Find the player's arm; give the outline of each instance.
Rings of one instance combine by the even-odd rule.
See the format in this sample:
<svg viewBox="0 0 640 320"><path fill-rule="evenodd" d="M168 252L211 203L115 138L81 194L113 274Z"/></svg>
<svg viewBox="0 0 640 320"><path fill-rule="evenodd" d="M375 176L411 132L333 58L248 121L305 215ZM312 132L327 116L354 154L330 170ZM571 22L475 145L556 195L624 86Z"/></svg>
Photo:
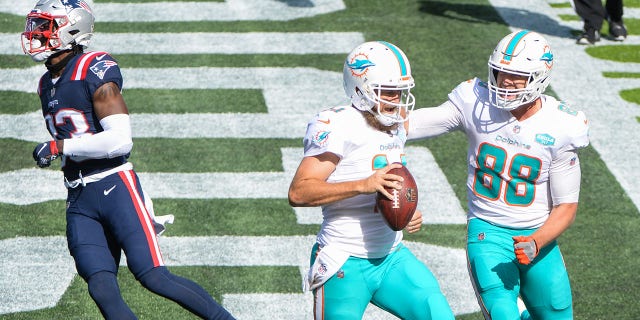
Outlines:
<svg viewBox="0 0 640 320"><path fill-rule="evenodd" d="M578 201L580 189L581 173L578 156L575 149L560 151L556 158L552 161L549 173L549 179L551 195L554 206L550 213L549 217L542 227L538 229L534 236L540 249L551 242L561 235L575 220L578 205Z"/></svg>
<svg viewBox="0 0 640 320"><path fill-rule="evenodd" d="M436 107L422 108L411 111L408 123L408 134L407 139L412 140L434 137L454 130L458 128L462 122L461 115L458 109L450 99Z"/></svg>
<svg viewBox="0 0 640 320"><path fill-rule="evenodd" d="M403 179L397 175L389 174L385 174L392 168L398 168L402 166L398 164L392 164L382 169L376 171L368 178L359 180L342 182L326 182L335 169L340 159L338 156L330 152L326 152L319 155L304 157L299 166L296 172L289 188L288 197L290 205L296 207L304 207L319 206L345 199L361 194L372 193L378 191L383 192L386 196L392 197L384 188L385 186L390 188L398 187L394 182Z"/></svg>
<svg viewBox="0 0 640 320"><path fill-rule="evenodd" d="M551 166L549 174L549 181L551 194L554 205L550 213L548 218L543 225L530 236L527 237L523 236L514 237L514 244L518 258L521 263L527 264L535 258L539 250L555 240L571 226L575 220L577 211L580 186L581 173L577 154L575 150L566 150L560 152L557 158L553 160ZM520 247L520 255L517 254Z"/></svg>
<svg viewBox="0 0 640 320"><path fill-rule="evenodd" d="M91 135L84 135L78 138L61 140L58 141L58 148L61 153L66 155L100 159L101 158L112 158L130 153L133 144L132 141L130 121L128 113L128 109L117 84L113 82L107 82L99 87L93 94L93 109L104 131Z"/></svg>
<svg viewBox="0 0 640 320"><path fill-rule="evenodd" d="M578 206L577 202L572 203L564 203L554 206L550 213L549 217L546 221L532 236L536 243L539 251L540 249L552 242L556 239L574 223Z"/></svg>

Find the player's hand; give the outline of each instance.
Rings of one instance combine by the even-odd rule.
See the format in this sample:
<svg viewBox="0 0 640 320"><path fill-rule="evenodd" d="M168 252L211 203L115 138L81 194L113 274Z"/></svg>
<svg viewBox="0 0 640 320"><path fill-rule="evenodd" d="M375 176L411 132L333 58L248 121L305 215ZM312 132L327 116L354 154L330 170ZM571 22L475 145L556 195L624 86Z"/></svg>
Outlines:
<svg viewBox="0 0 640 320"><path fill-rule="evenodd" d="M422 214L420 210L416 210L412 218L408 224L405 228L409 233L414 233L420 230L421 230L423 220L422 218Z"/></svg>
<svg viewBox="0 0 640 320"><path fill-rule="evenodd" d="M528 236L513 236L514 244L514 250L517 259L519 263L527 265L531 263L539 253L539 249L535 241L532 237Z"/></svg>
<svg viewBox="0 0 640 320"><path fill-rule="evenodd" d="M58 157L59 153L56 142L57 141L54 140L50 141L41 143L35 147L32 155L37 164L41 168L48 167L51 163L54 160Z"/></svg>
<svg viewBox="0 0 640 320"><path fill-rule="evenodd" d="M381 169L373 171L375 172L365 180L364 193L370 193L379 192L386 196L387 198L392 199L393 197L390 193L385 190L385 187L393 189L401 189L401 184L399 183L403 181L403 178L397 175L393 174L389 174L388 171L394 168L399 168L403 166L397 163L393 163Z"/></svg>

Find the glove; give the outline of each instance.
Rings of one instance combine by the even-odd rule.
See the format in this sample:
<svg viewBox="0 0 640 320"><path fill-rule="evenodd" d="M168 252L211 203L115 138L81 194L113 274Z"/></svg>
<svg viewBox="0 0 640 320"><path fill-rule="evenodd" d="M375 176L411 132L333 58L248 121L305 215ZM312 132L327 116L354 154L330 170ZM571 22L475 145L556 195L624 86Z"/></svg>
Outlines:
<svg viewBox="0 0 640 320"><path fill-rule="evenodd" d="M519 263L526 265L530 264L535 258L539 252L537 245L535 241L532 237L528 236L513 236L514 244L514 250L517 259Z"/></svg>
<svg viewBox="0 0 640 320"><path fill-rule="evenodd" d="M58 157L59 153L55 139L51 141L42 143L37 146L36 147L33 152L33 157L37 164L41 168L48 167L51 163L54 160Z"/></svg>

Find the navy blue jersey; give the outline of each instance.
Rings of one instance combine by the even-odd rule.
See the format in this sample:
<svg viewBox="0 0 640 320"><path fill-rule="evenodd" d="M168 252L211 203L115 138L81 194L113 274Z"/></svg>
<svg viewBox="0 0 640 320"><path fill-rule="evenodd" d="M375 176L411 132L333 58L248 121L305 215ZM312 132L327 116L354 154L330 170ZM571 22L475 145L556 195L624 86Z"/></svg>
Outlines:
<svg viewBox="0 0 640 320"><path fill-rule="evenodd" d="M54 83L49 72L45 73L40 80L38 91L40 97L43 115L48 129L53 138L57 140L77 138L86 134L93 134L103 131L94 111L92 99L94 92L105 83L113 82L122 88L123 79L118 65L114 58L105 52L88 52L74 57L69 61L62 74ZM109 159L90 159L82 157L75 157L63 156L62 169L66 178L71 181L78 178L80 173L85 176L112 168L126 162L128 155Z"/></svg>

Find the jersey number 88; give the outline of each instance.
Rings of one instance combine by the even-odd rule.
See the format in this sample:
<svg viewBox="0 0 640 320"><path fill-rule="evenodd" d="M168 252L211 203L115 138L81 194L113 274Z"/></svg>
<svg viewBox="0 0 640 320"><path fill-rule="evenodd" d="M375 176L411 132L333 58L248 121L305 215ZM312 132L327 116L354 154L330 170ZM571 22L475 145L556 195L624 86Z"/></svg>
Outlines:
<svg viewBox="0 0 640 320"><path fill-rule="evenodd" d="M507 153L504 149L487 143L483 143L479 147L473 187L474 192L478 195L491 200L496 200L500 198L503 188L503 184L507 184L504 190L504 202L510 205L521 206L528 206L533 202L535 195L535 182L539 177L542 164L540 160L523 154L516 154L512 159L508 167L506 165ZM503 179L502 175L506 168L508 179Z"/></svg>

